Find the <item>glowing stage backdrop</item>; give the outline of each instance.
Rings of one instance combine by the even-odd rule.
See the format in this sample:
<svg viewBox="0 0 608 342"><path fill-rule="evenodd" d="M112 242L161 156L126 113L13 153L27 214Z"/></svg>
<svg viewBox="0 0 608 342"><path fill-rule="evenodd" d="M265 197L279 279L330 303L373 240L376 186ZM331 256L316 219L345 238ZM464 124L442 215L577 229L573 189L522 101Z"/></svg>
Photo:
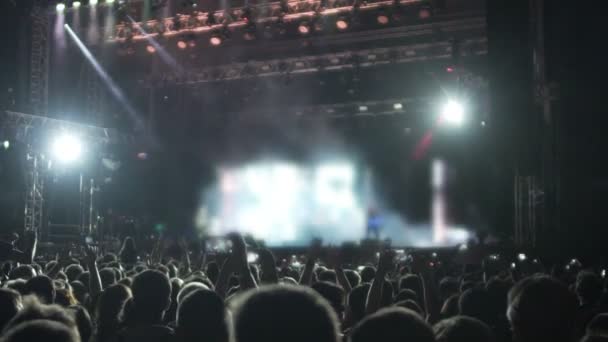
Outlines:
<svg viewBox="0 0 608 342"><path fill-rule="evenodd" d="M321 238L325 244L339 245L344 242L357 242L369 236L392 240L395 245L413 246L450 245L465 242L469 237L467 230L446 226L444 217L435 217L443 213L434 209L430 222L426 224L409 224L397 214L384 207L374 192L370 172L347 160L340 160L304 165L283 161L260 161L237 167L223 167L218 169L218 183L207 195L206 206L201 214L200 226L210 235L220 235L233 231L239 231L263 240L270 246L305 246L314 238ZM433 198L434 208L442 204L443 198L436 187ZM371 236L371 224L378 226L379 236Z"/></svg>

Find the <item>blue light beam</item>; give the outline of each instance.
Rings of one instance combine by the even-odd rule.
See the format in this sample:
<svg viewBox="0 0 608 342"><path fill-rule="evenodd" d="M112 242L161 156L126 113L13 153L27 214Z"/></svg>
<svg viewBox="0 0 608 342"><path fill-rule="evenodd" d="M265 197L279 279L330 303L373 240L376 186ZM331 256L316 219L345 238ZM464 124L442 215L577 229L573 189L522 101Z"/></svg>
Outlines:
<svg viewBox="0 0 608 342"><path fill-rule="evenodd" d="M120 88L103 68L85 45L68 24L65 24L64 27L72 39L77 45L83 54L91 64L99 75L107 85L111 92L121 103L127 111L136 128L143 128L143 122Z"/></svg>

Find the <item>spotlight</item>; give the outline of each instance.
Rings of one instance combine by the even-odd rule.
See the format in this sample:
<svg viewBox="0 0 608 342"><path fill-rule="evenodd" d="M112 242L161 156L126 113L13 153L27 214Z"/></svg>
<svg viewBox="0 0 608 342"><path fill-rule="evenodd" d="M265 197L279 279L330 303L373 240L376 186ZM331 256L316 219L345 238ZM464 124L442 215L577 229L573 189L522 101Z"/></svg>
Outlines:
<svg viewBox="0 0 608 342"><path fill-rule="evenodd" d="M349 25L348 21L346 18L342 17L336 21L336 28L341 31L348 29Z"/></svg>
<svg viewBox="0 0 608 342"><path fill-rule="evenodd" d="M56 6L56 11L61 13L62 12L64 11L66 6L65 5L64 3L58 3Z"/></svg>
<svg viewBox="0 0 608 342"><path fill-rule="evenodd" d="M177 47L182 50L187 48L187 43L183 40L179 40L177 43Z"/></svg>
<svg viewBox="0 0 608 342"><path fill-rule="evenodd" d="M401 110L403 109L403 105L400 103L395 103L393 106L394 109L397 110Z"/></svg>
<svg viewBox="0 0 608 342"><path fill-rule="evenodd" d="M444 106L442 112L441 118L442 120L455 125L461 125L464 120L464 110L463 106L459 103L450 99Z"/></svg>
<svg viewBox="0 0 608 342"><path fill-rule="evenodd" d="M251 41L256 39L256 34L257 28L255 23L254 22L250 22L245 26L243 34L243 39L247 41Z"/></svg>
<svg viewBox="0 0 608 342"><path fill-rule="evenodd" d="M420 19L426 19L430 18L432 14L431 9L427 7L424 7L420 9L418 15Z"/></svg>
<svg viewBox="0 0 608 342"><path fill-rule="evenodd" d="M366 112L368 109L368 107L363 105L359 106L359 111L362 112Z"/></svg>
<svg viewBox="0 0 608 342"><path fill-rule="evenodd" d="M79 140L73 136L69 135L62 135L55 140L52 147L53 149L52 151L56 159L62 162L72 162L79 158L83 149Z"/></svg>
<svg viewBox="0 0 608 342"><path fill-rule="evenodd" d="M218 34L213 34L215 35L212 35L209 41L212 46L219 46L221 45L223 41L222 37Z"/></svg>
<svg viewBox="0 0 608 342"><path fill-rule="evenodd" d="M98 4L98 0L89 0L89 5L94 6Z"/></svg>
<svg viewBox="0 0 608 342"><path fill-rule="evenodd" d="M383 13L379 13L376 19L378 24L382 25L386 25L388 24L390 20L387 14Z"/></svg>
<svg viewBox="0 0 608 342"><path fill-rule="evenodd" d="M8 149L10 146L10 142L7 140L5 140L2 145L4 149Z"/></svg>
<svg viewBox="0 0 608 342"><path fill-rule="evenodd" d="M72 7L76 9L80 7L81 6L81 2L79 1L75 1L72 3Z"/></svg>
<svg viewBox="0 0 608 342"><path fill-rule="evenodd" d="M106 3L108 4L112 4L116 1L114 0L106 0Z"/></svg>
<svg viewBox="0 0 608 342"><path fill-rule="evenodd" d="M146 49L148 53L153 54L156 52L156 48L152 45L147 45Z"/></svg>
<svg viewBox="0 0 608 342"><path fill-rule="evenodd" d="M308 23L304 21L305 22L301 22L298 27L298 31L301 35L305 35L309 34L311 29L309 24Z"/></svg>

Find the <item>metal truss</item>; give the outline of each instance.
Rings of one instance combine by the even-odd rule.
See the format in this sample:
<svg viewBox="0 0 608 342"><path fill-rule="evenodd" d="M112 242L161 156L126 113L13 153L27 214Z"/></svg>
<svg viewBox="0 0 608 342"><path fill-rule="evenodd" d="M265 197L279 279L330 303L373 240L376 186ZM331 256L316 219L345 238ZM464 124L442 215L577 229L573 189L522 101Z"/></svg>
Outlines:
<svg viewBox="0 0 608 342"><path fill-rule="evenodd" d="M132 138L120 133L115 129L99 127L91 125L76 123L70 121L10 111L0 111L0 122L5 126L11 126L17 129L17 137L26 143L30 141L32 137L30 135L39 130L64 132L62 131L75 132L84 139L91 142L117 142L128 143Z"/></svg>
<svg viewBox="0 0 608 342"><path fill-rule="evenodd" d="M47 117L9 111L0 112L0 122L4 128L12 128L16 133L16 138L26 143L29 148L26 157L26 183L24 217L24 225L26 230L34 230L39 231L43 224L44 196L44 172L49 168L44 165L49 162L34 142L41 131L62 131L75 132L85 139L90 142L102 142L119 141L126 142L129 138L111 129L75 123L64 120L55 119Z"/></svg>
<svg viewBox="0 0 608 342"><path fill-rule="evenodd" d="M159 34L170 35L211 31L223 27L239 27L247 25L251 21L251 17L255 16L255 23L260 24L317 18L325 16L332 16L349 13L356 11L367 11L381 8L386 9L397 6L407 6L417 4L426 4L430 2L419 0L372 0L368 1L354 0L311 0L307 1L293 0L283 0L264 3L246 7L237 7L224 10L203 12L192 7L190 14L178 14L172 17L135 23L120 24L115 27L115 32L108 38L108 42L123 41L128 39L139 40L144 39L148 36L155 36Z"/></svg>
<svg viewBox="0 0 608 342"><path fill-rule="evenodd" d="M25 207L24 210L24 227L26 231L41 231L43 223L44 193L44 186L43 167L40 165L44 162L39 154L32 152L28 152L26 159L27 164L26 179Z"/></svg>
<svg viewBox="0 0 608 342"><path fill-rule="evenodd" d="M154 74L143 82L149 86L154 86L160 84L193 84L220 81L234 80L257 77L267 77L283 75L313 73L323 71L337 71L358 68L368 68L388 64L394 64L447 59L453 58L452 43L448 41L438 42L388 48L369 49L330 54L260 61L253 61L246 63L237 63L189 70L185 73L179 73L174 71ZM461 42L461 57L487 55L487 38L473 38Z"/></svg>
<svg viewBox="0 0 608 342"><path fill-rule="evenodd" d="M49 21L47 13L44 8L36 4L33 8L30 15L31 41L30 54L29 102L32 112L39 115L47 113L48 101L48 75Z"/></svg>

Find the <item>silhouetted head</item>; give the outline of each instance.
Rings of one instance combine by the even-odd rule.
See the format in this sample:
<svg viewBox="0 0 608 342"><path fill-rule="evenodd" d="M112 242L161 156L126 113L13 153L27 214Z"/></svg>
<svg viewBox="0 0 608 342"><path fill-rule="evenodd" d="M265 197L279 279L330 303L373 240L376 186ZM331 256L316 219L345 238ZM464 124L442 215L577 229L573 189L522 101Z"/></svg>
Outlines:
<svg viewBox="0 0 608 342"><path fill-rule="evenodd" d="M163 313L169 308L171 301L171 285L167 275L155 270L148 270L139 274L134 278L132 288L134 311L135 319L152 320L156 320L162 317Z"/></svg>
<svg viewBox="0 0 608 342"><path fill-rule="evenodd" d="M571 342L574 336L574 325L577 302L575 297L564 284L548 276L533 276L522 280L513 287L509 293L509 307L507 313L512 328L514 341L519 342L536 342L540 341L565 342Z"/></svg>
<svg viewBox="0 0 608 342"><path fill-rule="evenodd" d="M348 269L343 271L352 289L353 288L357 286L361 283L361 277L357 271Z"/></svg>
<svg viewBox="0 0 608 342"><path fill-rule="evenodd" d="M57 322L65 326L73 331L78 337L78 329L73 316L64 309L57 305L49 305L41 304L35 297L27 297L23 299L24 307L11 321L9 321L5 327L5 332L12 329L23 323L35 320L45 320Z"/></svg>
<svg viewBox="0 0 608 342"><path fill-rule="evenodd" d="M608 336L608 313L603 313L595 316L589 323L586 328L587 335L601 335Z"/></svg>
<svg viewBox="0 0 608 342"><path fill-rule="evenodd" d="M338 317L342 318L344 311L344 290L339 286L334 283L328 282L317 282L311 286L313 289L329 302Z"/></svg>
<svg viewBox="0 0 608 342"><path fill-rule="evenodd" d="M397 301L394 305L394 306L403 308L408 309L418 314L422 317L425 317L425 314L421 307L418 304L418 303L412 300L408 299L409 300Z"/></svg>
<svg viewBox="0 0 608 342"><path fill-rule="evenodd" d="M78 331L82 341L89 341L92 334L93 326L92 320L87 310L82 306L78 305L74 305L66 309L73 314L73 316L77 326Z"/></svg>
<svg viewBox="0 0 608 342"><path fill-rule="evenodd" d="M489 315L489 305L487 293L485 288L477 287L469 289L462 293L459 300L459 314L475 318L482 320L487 320Z"/></svg>
<svg viewBox="0 0 608 342"><path fill-rule="evenodd" d="M457 316L452 318L446 319L439 322L433 327L437 341L438 342L460 342L464 341L471 342L493 342L495 339L492 330L486 324L479 320L471 317L461 316Z"/></svg>
<svg viewBox="0 0 608 342"><path fill-rule="evenodd" d="M434 342L435 340L433 332L431 328L419 315L412 311L407 309L394 307L382 309L375 313L367 317L355 326L350 336L350 342L375 342L379 341L386 342L400 342L405 341L428 342Z"/></svg>
<svg viewBox="0 0 608 342"><path fill-rule="evenodd" d="M36 276L27 281L26 285L28 294L34 294L40 299L42 303L49 304L54 303L56 294L53 282L50 278L45 275L39 275L41 276Z"/></svg>
<svg viewBox="0 0 608 342"><path fill-rule="evenodd" d="M0 340L3 342L30 342L34 341L55 342L80 342L81 340L77 333L63 324L54 321L37 319L36 320L28 321L18 325L6 332L5 336Z"/></svg>
<svg viewBox="0 0 608 342"><path fill-rule="evenodd" d="M104 289L116 283L116 274L113 268L104 268L99 271L100 278L102 283L102 286Z"/></svg>
<svg viewBox="0 0 608 342"><path fill-rule="evenodd" d="M446 300L450 297L455 294L458 294L459 290L459 283L457 279L450 277L445 277L440 281L439 286L439 293L440 299L442 302Z"/></svg>
<svg viewBox="0 0 608 342"><path fill-rule="evenodd" d="M444 318L449 318L455 316L459 314L459 305L460 295L458 294L454 294L446 300L444 302L441 309L441 317Z"/></svg>
<svg viewBox="0 0 608 342"><path fill-rule="evenodd" d="M210 290L198 289L184 297L177 310L177 339L183 341L198 341L221 342L227 342L229 337L228 326L226 320L226 309L223 300L214 292Z"/></svg>
<svg viewBox="0 0 608 342"><path fill-rule="evenodd" d="M348 296L347 309L345 315L345 322L348 326L352 326L357 323L364 318L366 311L366 304L367 298L371 285L368 283L364 283L352 289Z"/></svg>
<svg viewBox="0 0 608 342"><path fill-rule="evenodd" d="M601 297L603 291L603 287L602 280L599 276L592 272L588 271L581 271L577 276L575 289L581 305L594 305L598 303Z"/></svg>
<svg viewBox="0 0 608 342"><path fill-rule="evenodd" d="M82 266L78 264L71 264L65 268L65 273L67 277L69 282L71 282L77 280L80 275L84 272L84 270Z"/></svg>
<svg viewBox="0 0 608 342"><path fill-rule="evenodd" d="M177 304L179 305L184 298L191 293L197 290L209 290L209 288L204 284L200 282L193 281L184 285L179 292L177 298Z"/></svg>
<svg viewBox="0 0 608 342"><path fill-rule="evenodd" d="M376 269L372 266L366 266L360 271L361 281L364 283L371 282L374 278L376 273Z"/></svg>
<svg viewBox="0 0 608 342"><path fill-rule="evenodd" d="M9 279L13 280L16 279L22 279L27 281L28 280L36 276L36 273L33 267L29 265L21 265L19 266L14 268L10 271L9 275Z"/></svg>
<svg viewBox="0 0 608 342"><path fill-rule="evenodd" d="M422 286L422 282L420 278L417 275L411 274L404 276L400 278L399 283L399 290L409 289L410 290L414 291L419 298L421 298L423 294Z"/></svg>
<svg viewBox="0 0 608 342"><path fill-rule="evenodd" d="M277 285L271 286L248 292L234 301L235 329L236 342L257 342L278 341L301 342L339 342L337 317L325 299L309 288Z"/></svg>
<svg viewBox="0 0 608 342"><path fill-rule="evenodd" d="M16 291L11 289L3 288L0 291L0 332L4 329L5 325L21 310L22 306L21 295Z"/></svg>
<svg viewBox="0 0 608 342"><path fill-rule="evenodd" d="M318 277L318 281L323 282L328 282L332 283L337 284L337 276L335 271L333 270L324 270L319 273Z"/></svg>

